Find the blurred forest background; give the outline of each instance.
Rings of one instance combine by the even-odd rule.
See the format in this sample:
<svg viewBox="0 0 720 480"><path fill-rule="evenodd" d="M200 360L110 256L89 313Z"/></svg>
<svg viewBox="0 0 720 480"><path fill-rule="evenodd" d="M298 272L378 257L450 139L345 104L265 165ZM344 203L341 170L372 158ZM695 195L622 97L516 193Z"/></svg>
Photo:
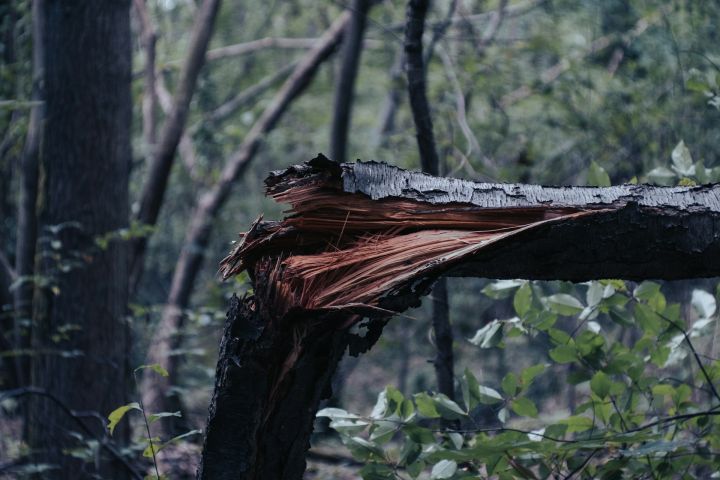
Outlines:
<svg viewBox="0 0 720 480"><path fill-rule="evenodd" d="M229 297L249 290L246 278L220 283L216 270L232 243L262 212L267 219L281 218L283 207L264 197L263 180L269 171L300 163L322 152L337 160L374 159L414 170L420 167L404 69L403 36L406 3L393 0L373 2L262 1L134 0L131 12L132 84L132 161L128 171L130 224L95 237L94 248L105 252L115 241L131 244L137 263L131 264L126 321L131 335L124 345L126 394L111 405L92 405L91 381L72 386L91 401L73 410L94 410L104 419L114 407L139 399L183 413L170 432L176 434L203 429L214 379L218 345ZM710 0L437 0L428 13L425 39L428 92L443 175L486 181L568 185L605 185L635 182L668 185L716 182L720 177L720 50L720 4ZM30 360L44 355L83 358L84 312L52 325L52 352L30 341L33 319L28 302L35 287L53 290L53 277L34 270L35 258L56 258L55 268L82 269L83 252L69 252L51 226L39 224L36 235L26 227L40 180L33 159L34 115L41 115L34 63L34 2L7 0L0 5L0 321L0 478L57 477L52 463L29 462L28 423L39 422L49 430L57 417L36 419L27 405L37 378L27 372ZM603 301L621 293L640 302L675 304L689 331L698 320L696 345L709 369L717 367L718 341L715 279L648 284L639 293L632 283L574 285L557 282L494 282L489 279L449 279L447 302L454 340L455 375L469 368L481 383L500 391L507 373L546 362L549 346L501 321L533 314L522 302L530 286L533 308L550 312L568 333L587 328L626 345L661 333L636 328L631 313L613 318L610 305L593 313L589 290L601 288ZM337 374L332 406L367 415L387 384L406 395L436 389L431 301L420 308L393 319L372 351L358 358L345 358ZM345 10L355 11L367 9L354 88L347 147L337 143L337 92L348 79L341 45L323 58L311 58ZM589 378L568 379L575 365L560 361L535 380L528 395L544 420L570 416L590 396ZM363 462L355 461L325 422L319 422L307 478L356 478ZM193 476L202 437L195 433L173 444L158 455L159 467L174 478ZM130 446L117 451L140 472L155 473L143 456L144 428L141 416L128 416ZM64 441L65 453L90 466L103 447L96 434L81 431ZM154 209L146 193L163 154L170 174ZM686 354L675 362L657 361L682 382L691 382L698 369ZM144 368L132 382L131 369L156 362L169 370L168 378ZM482 410L483 425L497 425L500 406ZM515 425L536 429L529 411L520 407ZM88 360L72 364L85 377L101 375ZM314 77L297 72L314 61L318 68ZM365 478L393 478L379 469Z"/></svg>

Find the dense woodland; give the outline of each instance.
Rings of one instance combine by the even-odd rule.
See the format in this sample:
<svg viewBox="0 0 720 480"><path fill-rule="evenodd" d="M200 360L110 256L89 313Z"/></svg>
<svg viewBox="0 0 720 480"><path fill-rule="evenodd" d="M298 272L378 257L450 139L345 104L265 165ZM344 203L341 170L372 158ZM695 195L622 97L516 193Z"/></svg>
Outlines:
<svg viewBox="0 0 720 480"><path fill-rule="evenodd" d="M221 278L219 265L261 213L265 221L281 220L291 207L265 195L267 173L314 159L320 151L333 161L377 160L405 169L481 182L608 187L625 184L675 185L697 194L695 186L720 182L720 99L719 4L709 0L506 0L394 1L350 0L346 2L178 0L8 0L0 5L0 478L194 478L202 457L201 478L264 478L261 473L213 472L203 442L226 318L254 318L242 301L263 288L253 271ZM578 261L571 244L537 262L547 270L522 269L537 259L510 252L505 265L479 264L470 277L439 279L421 305L352 327L367 338L360 355L342 357L315 421L304 478L424 479L465 478L712 478L720 468L720 285L714 277L720 269L717 188L709 186L716 205L693 210L714 226L697 235L689 221L666 227L627 215L616 228L630 236L593 233L582 242L605 241L597 272L563 273L562 262ZM689 263L662 245L688 245ZM304 473L289 469L277 478L300 478ZM273 457L294 457L269 443ZM649 248L637 248L644 234Z"/></svg>

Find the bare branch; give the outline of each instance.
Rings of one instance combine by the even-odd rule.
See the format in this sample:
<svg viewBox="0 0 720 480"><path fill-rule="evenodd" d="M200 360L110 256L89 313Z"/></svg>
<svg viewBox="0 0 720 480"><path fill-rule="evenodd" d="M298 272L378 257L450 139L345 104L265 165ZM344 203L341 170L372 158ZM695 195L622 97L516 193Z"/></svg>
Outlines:
<svg viewBox="0 0 720 480"><path fill-rule="evenodd" d="M204 62L205 56L221 0L204 0L198 12L191 35L190 46L180 77L178 87L174 94L172 106L163 126L158 145L149 168L147 179L140 197L140 205L136 220L142 224L155 225L163 201L173 161L187 118L191 99L195 89L197 79ZM133 241L130 259L130 292L134 290L140 278L147 241L146 236Z"/></svg>
<svg viewBox="0 0 720 480"><path fill-rule="evenodd" d="M200 196L189 223L182 251L175 268L167 303L152 341L153 346L148 355L148 363L161 363L170 373L170 378L151 381L145 377L143 383L144 401L151 409L162 402L166 391L176 372L176 359L169 355L180 338L173 334L179 331L183 321L183 311L188 305L195 279L200 269L212 230L213 221L226 201L234 184L253 159L265 136L272 130L289 106L307 87L320 66L336 49L350 20L349 12L342 13L300 62L248 133L240 147L229 158L217 181L210 190Z"/></svg>

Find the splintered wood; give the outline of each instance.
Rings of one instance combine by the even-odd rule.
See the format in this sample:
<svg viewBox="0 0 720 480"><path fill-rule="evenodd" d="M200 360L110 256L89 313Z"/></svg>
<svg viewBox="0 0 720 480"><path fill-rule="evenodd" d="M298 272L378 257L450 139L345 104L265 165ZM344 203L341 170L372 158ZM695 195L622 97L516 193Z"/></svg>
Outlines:
<svg viewBox="0 0 720 480"><path fill-rule="evenodd" d="M383 297L419 279L434 278L461 261L513 235L549 223L586 215L598 211L573 208L484 208L469 204L457 203L439 205L400 198L372 199L362 193L345 193L339 178L322 171L300 169L268 180L268 194L277 201L291 205L288 216L280 223L256 221L248 232L242 235L242 240L220 265L224 279L248 269L257 291L284 313L295 308L307 310L335 309L357 307L376 307Z"/></svg>

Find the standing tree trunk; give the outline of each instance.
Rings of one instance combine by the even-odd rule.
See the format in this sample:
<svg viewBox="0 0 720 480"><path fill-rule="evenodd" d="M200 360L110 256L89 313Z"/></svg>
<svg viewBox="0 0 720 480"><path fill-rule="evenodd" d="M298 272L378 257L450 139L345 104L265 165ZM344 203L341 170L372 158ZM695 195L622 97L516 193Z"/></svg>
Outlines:
<svg viewBox="0 0 720 480"><path fill-rule="evenodd" d="M30 341L30 331L28 324L32 314L33 282L29 279L33 276L37 234L36 204L38 191L38 159L40 152L44 105L35 105L31 111L29 125L21 163L19 198L18 205L15 269L16 275L21 279L19 284L13 293L13 299L15 316L14 333L14 347L18 349L28 348ZM43 101L43 73L44 52L42 27L46 0L37 0L32 3L33 45L33 58L32 62L33 88L32 99L37 102ZM24 384L29 380L29 362L20 355L16 360L16 369L19 383Z"/></svg>
<svg viewBox="0 0 720 480"><path fill-rule="evenodd" d="M440 162L434 138L433 126L426 91L426 65L424 60L422 39L429 0L412 0L408 3L405 36L405 50L408 64L407 73L409 95L423 172L436 176L440 175ZM454 381L453 336L449 316L449 305L446 279L442 278L437 281L433 289L432 305L433 329L435 334L436 354L434 362L439 392L447 395L450 399L454 399Z"/></svg>
<svg viewBox="0 0 720 480"><path fill-rule="evenodd" d="M33 358L32 383L56 396L69 408L76 411L94 411L103 416L127 400L129 329L125 318L127 299L127 253L125 244L112 238L114 232L128 225L128 176L131 157L130 140L131 108L131 41L128 0L101 2L78 0L47 0L42 28L45 70L46 111L40 160L41 179L39 210L39 258L37 272L46 282L36 286L33 316L33 347L40 353ZM27 419L29 441L37 462L56 465L52 478L123 478L125 473L101 457L97 462L84 463L62 452L78 443L70 433L78 429L75 420L44 398L36 398L31 402ZM88 417L85 425L100 438L105 428L96 418ZM102 248L99 237L110 241Z"/></svg>
<svg viewBox="0 0 720 480"><path fill-rule="evenodd" d="M350 10L352 17L346 31L342 45L341 66L335 89L334 112L331 129L330 155L336 162L345 162L347 155L348 132L350 124L354 92L362 50L362 41L369 10L374 0L354 0Z"/></svg>

